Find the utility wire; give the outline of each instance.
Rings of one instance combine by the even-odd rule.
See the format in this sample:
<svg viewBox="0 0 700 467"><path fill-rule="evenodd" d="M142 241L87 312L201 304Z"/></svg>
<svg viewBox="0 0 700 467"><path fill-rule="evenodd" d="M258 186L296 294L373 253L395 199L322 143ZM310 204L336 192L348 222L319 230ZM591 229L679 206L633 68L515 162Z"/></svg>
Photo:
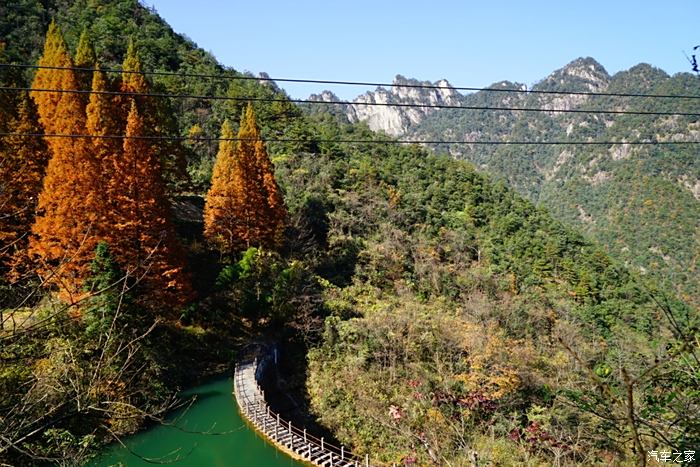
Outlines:
<svg viewBox="0 0 700 467"><path fill-rule="evenodd" d="M232 80L246 80L276 82L340 85L429 89L444 90L449 89L458 91L487 92L505 92L529 94L577 95L586 96L629 97L675 99L700 99L700 95L681 95L659 94L627 93L599 92L539 90L516 88L493 88L452 86L446 87L429 84L407 84L354 81L281 78L259 77L240 75L209 74L159 71L127 71L118 69L102 68L70 67L44 66L38 65L0 63L0 68L71 70L85 72L101 71L111 73L134 74L162 76L170 76L186 78L198 78ZM230 73L236 72L230 69Z"/></svg>
<svg viewBox="0 0 700 467"><path fill-rule="evenodd" d="M0 91L56 93L91 94L137 97L145 97L214 100L249 102L285 102L301 104L374 106L406 108L479 110L486 111L538 112L553 113L596 114L665 116L677 116L696 117L700 116L700 112L636 111L631 110L567 109L547 109L535 107L503 107L438 104L383 103L377 102L358 103L349 101L325 101L302 99L263 97L206 96L202 95L159 93L141 93L117 91L103 91L56 89L25 87L13 87L1 86Z"/></svg>
<svg viewBox="0 0 700 467"><path fill-rule="evenodd" d="M388 139L384 140L350 139L261 138L261 140L270 143L321 143L328 144L337 143L378 144L456 144L479 145L592 145L600 146L623 145L693 145L700 144L700 141L663 141L653 140L631 141L487 141L441 140L404 140ZM257 139L250 138L192 137L183 136L111 135L69 134L53 133L49 134L0 132L0 137L35 137L68 138L78 139L83 138L108 139L131 139L157 141L163 140L172 141L212 142L217 141L257 141Z"/></svg>

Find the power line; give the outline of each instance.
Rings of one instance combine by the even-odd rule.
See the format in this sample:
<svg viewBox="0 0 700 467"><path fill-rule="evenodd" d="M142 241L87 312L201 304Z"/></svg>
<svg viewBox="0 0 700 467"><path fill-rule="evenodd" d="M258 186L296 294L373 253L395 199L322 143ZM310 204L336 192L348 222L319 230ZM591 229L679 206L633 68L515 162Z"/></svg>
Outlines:
<svg viewBox="0 0 700 467"><path fill-rule="evenodd" d="M186 78L198 78L232 80L245 80L275 82L361 86L393 87L444 90L449 89L457 91L486 92L504 92L530 94L536 94L620 97L634 97L656 99L700 99L700 95L682 95L602 92L570 91L539 90L516 88L494 88L455 86L446 87L429 84L405 84L356 81L283 78L259 77L240 75L231 75L177 72L157 71L127 71L118 69L106 68L66 67L0 63L0 67L31 69L71 70L85 72L101 71L111 73L134 74L161 76L170 76Z"/></svg>
<svg viewBox="0 0 700 467"><path fill-rule="evenodd" d="M285 102L301 104L337 105L356 105L407 108L442 109L449 109L489 111L534 112L557 113L593 114L632 115L663 116L677 116L696 117L700 116L700 112L634 111L630 110L570 109L547 109L535 107L503 107L438 104L383 103L379 102L358 103L349 101L323 101L303 99L260 97L211 96L201 95L163 93L143 93L116 91L103 91L56 89L25 87L13 87L1 86L0 91L60 93L112 95L117 96L187 99L216 100L247 102Z"/></svg>
<svg viewBox="0 0 700 467"><path fill-rule="evenodd" d="M335 143L380 144L428 144L432 145L443 144L490 145L585 145L607 146L618 145L698 145L700 141L663 141L653 140L631 141L496 141L478 140L474 141L454 140L404 140L390 139L382 140L356 139L274 138L262 138L263 141L270 143L316 143L331 144ZM105 139L131 139L157 141L182 141L203 142L226 141L258 141L253 138L239 138L168 136L158 136L136 135L132 136L122 135L59 134L24 133L0 132L0 137L39 137L80 139L84 138Z"/></svg>

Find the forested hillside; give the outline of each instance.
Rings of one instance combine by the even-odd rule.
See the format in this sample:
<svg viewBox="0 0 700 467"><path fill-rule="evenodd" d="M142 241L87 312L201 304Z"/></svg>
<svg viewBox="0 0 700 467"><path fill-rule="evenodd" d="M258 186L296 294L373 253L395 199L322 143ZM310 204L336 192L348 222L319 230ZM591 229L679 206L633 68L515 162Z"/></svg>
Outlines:
<svg viewBox="0 0 700 467"><path fill-rule="evenodd" d="M508 81L494 83L487 90L461 95L443 80L434 84L437 89L403 88L399 86L432 84L398 77L389 89L380 88L355 99L352 105L340 105L344 119L367 121L372 127L404 138L429 141L502 141L561 142L655 141L679 143L698 140L698 98L669 97L651 98L638 95L700 96L700 80L689 72L671 76L647 64L641 64L611 76L592 58L581 58L552 73L525 92L527 85ZM536 204L547 208L555 217L578 229L605 246L610 253L635 270L651 275L695 303L699 303L698 259L700 254L700 154L697 144L653 145L491 145L450 143L430 145L435 149L468 161L508 184ZM361 104L378 100L405 105L442 104L432 96L438 93L449 96L448 104L485 109L470 110L452 108L370 107ZM586 115L585 111L696 113L688 116L599 113ZM569 110L573 113L493 110L503 108ZM318 100L333 100L332 96L311 96ZM584 93L601 93L610 95L588 95Z"/></svg>
<svg viewBox="0 0 700 467"><path fill-rule="evenodd" d="M644 463L649 449L700 450L698 312L662 286L611 258L606 251L468 163L374 133L366 125L342 123L328 113L304 114L274 85L223 67L135 0L25 1L1 10L2 64L44 64L55 68L0 68L3 87L34 87L32 94L6 90L1 95L0 144L0 275L0 462L12 464L83 464L101 446L158 421L176 404L176 391L212 373L230 370L239 348L251 340L274 337L289 351L306 356L293 369L288 390L295 391L309 417L354 451L387 463L457 465L488 461L496 465ZM226 96L230 99L158 97L155 93ZM76 187L71 196L54 196L69 186ZM220 79L185 76L191 74L218 75Z"/></svg>

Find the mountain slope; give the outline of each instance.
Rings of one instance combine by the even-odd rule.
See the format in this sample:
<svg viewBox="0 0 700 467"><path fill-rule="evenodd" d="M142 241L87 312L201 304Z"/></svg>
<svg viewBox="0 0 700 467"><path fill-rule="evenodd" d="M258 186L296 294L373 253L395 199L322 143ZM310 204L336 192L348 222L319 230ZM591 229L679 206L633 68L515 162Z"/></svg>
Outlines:
<svg viewBox="0 0 700 467"><path fill-rule="evenodd" d="M597 146L566 145L558 146L491 146L460 144L440 144L433 148L473 163L511 186L537 204L547 208L558 218L580 229L607 247L610 252L644 274L653 274L666 282L669 287L700 304L700 282L698 278L700 250L700 148L696 145L640 146L625 145ZM508 141L698 141L700 125L696 117L439 109L427 113L414 123L404 108L394 109L390 121L382 123L381 118L389 112L382 108L362 117L372 127L419 140ZM611 76L592 58L581 58L552 73L533 87L535 91L563 91L609 93L677 95L700 95L700 81L691 74L679 74L672 77L650 65L642 64ZM527 89L523 84L503 81L488 87L498 91L481 91L466 95L452 94L449 99L465 106L589 110L697 112L698 99L655 99L628 97L502 92L509 89ZM388 94L384 89L360 97L364 100ZM426 98L421 97L412 102L424 103ZM403 121L403 126L394 126L395 121Z"/></svg>

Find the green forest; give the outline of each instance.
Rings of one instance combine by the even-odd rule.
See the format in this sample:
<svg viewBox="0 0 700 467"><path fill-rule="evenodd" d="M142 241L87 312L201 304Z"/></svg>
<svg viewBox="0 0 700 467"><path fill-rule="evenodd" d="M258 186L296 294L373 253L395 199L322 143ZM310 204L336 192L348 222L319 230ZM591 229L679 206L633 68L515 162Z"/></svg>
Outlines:
<svg viewBox="0 0 700 467"><path fill-rule="evenodd" d="M504 146L435 145L437 149L473 163L535 203L547 207L554 217L574 227L602 245L630 268L653 277L695 306L699 304L700 284L698 277L700 203L693 187L700 174L698 152L694 145L682 144L692 140L697 131L697 117L688 115L586 114L585 110L628 112L695 112L697 99L676 97L700 95L700 81L692 73L680 73L672 76L646 63L611 75L593 58L579 58L532 86L533 93L479 91L462 97L463 105L478 106L538 108L566 108L583 113L516 112L449 109L436 111L409 131L411 137L433 141L462 134L486 140L505 141L583 141L600 145ZM654 140L680 144L648 145L602 144L606 142ZM499 82L488 89L523 89L523 83ZM568 95L549 94L562 90L585 93L598 92L606 95ZM642 95L673 96L649 98Z"/></svg>
<svg viewBox="0 0 700 467"><path fill-rule="evenodd" d="M378 462L408 465L646 465L648 450L700 451L700 315L691 294L692 270L669 285L626 265L624 260L515 192L504 180L483 173L470 163L418 145L407 145L327 113L300 108L275 84L223 66L136 0L21 0L0 7L0 210L0 465L83 465L105 445L160 421L179 403L177 393L213 374L230 373L242 347L252 341L276 338L286 354L302 356L290 365L284 389L298 397L310 421L359 454L371 453ZM527 149L509 148L508 161L529 161ZM693 211L678 205L658 216L692 216ZM584 190L572 182L541 197ZM611 220L606 243L624 228L622 221ZM614 186L604 195L634 204L646 195L625 200ZM660 194L668 187L649 181L638 188ZM227 97L223 99L162 97L158 93ZM84 93L39 92L39 87L92 91ZM51 134L87 134L101 138L60 138ZM18 66L44 63L76 71ZM673 231L679 242L692 233ZM619 213L645 223L628 209ZM619 124L607 130L625 133ZM191 74L220 76L207 80Z"/></svg>

